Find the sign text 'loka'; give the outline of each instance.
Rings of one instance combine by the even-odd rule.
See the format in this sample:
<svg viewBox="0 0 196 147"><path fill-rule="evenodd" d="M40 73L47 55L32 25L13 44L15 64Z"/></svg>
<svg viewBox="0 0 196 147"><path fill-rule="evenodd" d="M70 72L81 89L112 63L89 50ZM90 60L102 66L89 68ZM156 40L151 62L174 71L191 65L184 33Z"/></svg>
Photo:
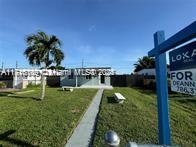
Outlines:
<svg viewBox="0 0 196 147"><path fill-rule="evenodd" d="M170 71L171 83L171 90L173 91L191 95L196 95L196 41L189 43L189 44L174 50L169 53L170 59Z"/></svg>

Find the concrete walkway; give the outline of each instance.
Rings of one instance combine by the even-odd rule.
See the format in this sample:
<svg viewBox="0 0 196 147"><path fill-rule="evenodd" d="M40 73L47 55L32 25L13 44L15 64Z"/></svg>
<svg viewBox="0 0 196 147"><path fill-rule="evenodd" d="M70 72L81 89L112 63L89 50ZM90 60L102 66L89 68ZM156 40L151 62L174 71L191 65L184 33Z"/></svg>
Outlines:
<svg viewBox="0 0 196 147"><path fill-rule="evenodd" d="M65 146L66 147L89 147L91 144L92 138L94 133L94 129L96 121L96 118L99 111L99 107L101 100L102 95L103 93L103 89L99 89L92 102L84 115L82 119L79 123L77 127L75 129L72 135Z"/></svg>

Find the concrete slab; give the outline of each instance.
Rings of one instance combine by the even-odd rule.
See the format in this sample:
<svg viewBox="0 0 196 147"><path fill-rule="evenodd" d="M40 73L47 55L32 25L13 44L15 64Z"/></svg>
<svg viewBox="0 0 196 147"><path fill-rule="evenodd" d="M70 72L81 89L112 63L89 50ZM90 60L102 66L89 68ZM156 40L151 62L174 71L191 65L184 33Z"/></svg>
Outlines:
<svg viewBox="0 0 196 147"><path fill-rule="evenodd" d="M85 85L78 87L66 86L62 86L62 90L63 89L69 88L68 89L70 88L77 89L83 89L87 88L88 89L108 89L109 90L113 89L113 86L103 85Z"/></svg>
<svg viewBox="0 0 196 147"><path fill-rule="evenodd" d="M97 86L93 85L89 86L91 85L84 85L79 88L89 88L102 89L108 89L109 90L114 88L112 86L104 85L95 85Z"/></svg>
<svg viewBox="0 0 196 147"><path fill-rule="evenodd" d="M91 144L92 139L94 132L96 122L96 118L99 111L99 107L101 100L102 95L103 93L103 89L99 89L92 102L84 115L82 119L78 125L75 129L72 135L65 146L66 147L89 147Z"/></svg>
<svg viewBox="0 0 196 147"><path fill-rule="evenodd" d="M9 88L2 88L1 87L0 92L10 92L19 91L21 89Z"/></svg>

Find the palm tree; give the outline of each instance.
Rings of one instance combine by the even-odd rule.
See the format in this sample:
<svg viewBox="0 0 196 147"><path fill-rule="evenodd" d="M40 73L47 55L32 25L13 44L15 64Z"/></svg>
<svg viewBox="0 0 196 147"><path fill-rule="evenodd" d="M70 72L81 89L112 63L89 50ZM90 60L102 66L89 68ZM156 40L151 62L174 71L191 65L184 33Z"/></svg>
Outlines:
<svg viewBox="0 0 196 147"><path fill-rule="evenodd" d="M44 69L46 69L52 64L56 64L56 66L60 65L61 62L64 58L64 53L61 51L60 46L61 48L61 43L59 39L56 36L52 35L48 35L45 33L41 31L40 31L35 34L28 35L26 38L27 47L24 52L24 54L28 60L30 65L35 66L40 66ZM41 75L41 88L40 97L41 101L45 96L45 92L46 78L44 75Z"/></svg>
<svg viewBox="0 0 196 147"><path fill-rule="evenodd" d="M135 68L134 72L137 72L143 69L147 68L147 69L151 68L155 68L155 59L147 56L143 56L143 57L138 59L138 61L134 64Z"/></svg>

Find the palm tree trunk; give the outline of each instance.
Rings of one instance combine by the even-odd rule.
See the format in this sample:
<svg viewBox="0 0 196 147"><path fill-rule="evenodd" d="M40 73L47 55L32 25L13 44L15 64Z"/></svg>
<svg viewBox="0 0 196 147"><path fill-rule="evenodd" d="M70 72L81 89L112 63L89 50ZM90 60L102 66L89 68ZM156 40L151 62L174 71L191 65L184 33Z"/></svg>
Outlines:
<svg viewBox="0 0 196 147"><path fill-rule="evenodd" d="M46 78L42 73L41 78L41 88L40 95L40 99L43 100L45 96L45 90L46 82Z"/></svg>

